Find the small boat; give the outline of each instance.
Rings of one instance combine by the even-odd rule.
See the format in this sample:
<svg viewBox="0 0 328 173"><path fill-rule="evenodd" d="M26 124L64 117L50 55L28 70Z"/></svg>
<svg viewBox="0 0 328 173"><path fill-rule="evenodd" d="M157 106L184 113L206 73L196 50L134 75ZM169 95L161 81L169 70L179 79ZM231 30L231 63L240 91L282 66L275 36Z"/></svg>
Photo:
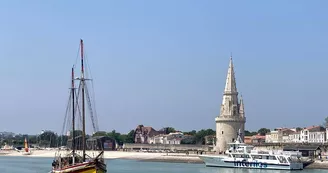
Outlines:
<svg viewBox="0 0 328 173"><path fill-rule="evenodd" d="M211 167L218 167L241 168L266 169L285 170L303 170L303 164L300 159L301 157L301 152L277 151L270 150L266 151L256 150L253 146L245 144L241 139L240 131L239 129L238 139L233 143L229 143L230 148L225 152L225 155L200 155L199 158L203 160L206 166Z"/></svg>
<svg viewBox="0 0 328 173"><path fill-rule="evenodd" d="M5 143L5 144L1 149L1 150L6 151L14 150L14 147L9 145Z"/></svg>
<svg viewBox="0 0 328 173"><path fill-rule="evenodd" d="M107 172L106 164L103 158L104 151L102 147L100 151L89 152L91 151L86 152L87 147L86 140L86 125L85 121L86 113L85 106L91 106L91 102L86 85L86 81L88 80L85 75L84 66L84 52L83 41L81 38L80 42L81 68L81 76L77 78L74 77L74 65L72 71L72 75L69 102L68 108L70 108L72 121L68 121L68 124L72 127L70 135L72 140L71 147L66 150L61 150L61 148L56 152L56 156L52 163L52 169L49 173L103 173ZM77 134L78 130L76 130L76 120L82 124L82 129L80 135ZM79 87L75 89L75 80L79 80L80 82ZM92 114L91 116L93 126L95 125L94 120ZM77 113L82 113L78 116L74 115ZM94 132L97 131L96 128L94 127ZM84 104L87 100L88 105ZM76 89L79 91L76 93ZM79 100L82 103L78 103ZM93 113L92 109L90 112Z"/></svg>
<svg viewBox="0 0 328 173"><path fill-rule="evenodd" d="M27 140L25 137L24 144L24 150L22 152L23 155L31 155L32 153L32 152L29 147L28 144Z"/></svg>

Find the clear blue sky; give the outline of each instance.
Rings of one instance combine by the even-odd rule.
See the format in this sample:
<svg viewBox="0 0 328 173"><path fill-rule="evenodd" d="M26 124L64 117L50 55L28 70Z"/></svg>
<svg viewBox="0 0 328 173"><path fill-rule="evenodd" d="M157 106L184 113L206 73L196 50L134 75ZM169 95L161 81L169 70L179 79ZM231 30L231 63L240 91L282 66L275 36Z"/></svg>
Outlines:
<svg viewBox="0 0 328 173"><path fill-rule="evenodd" d="M171 126L184 131L206 128L215 128L215 118L219 113L230 54L233 51L238 91L243 94L247 119L246 129L255 130L261 127L272 128L286 126L291 127L321 124L328 113L328 22L327 1L276 0L268 1L220 1L216 0L198 1L183 0L153 1L56 1L21 1L0 2L0 60L1 94L0 107L1 113L0 130L34 134L46 129L61 132L67 102L71 64L75 61L80 37L84 39L94 80L100 129L108 131L115 129L121 132L127 132L140 124L151 126L157 129L167 126Z"/></svg>

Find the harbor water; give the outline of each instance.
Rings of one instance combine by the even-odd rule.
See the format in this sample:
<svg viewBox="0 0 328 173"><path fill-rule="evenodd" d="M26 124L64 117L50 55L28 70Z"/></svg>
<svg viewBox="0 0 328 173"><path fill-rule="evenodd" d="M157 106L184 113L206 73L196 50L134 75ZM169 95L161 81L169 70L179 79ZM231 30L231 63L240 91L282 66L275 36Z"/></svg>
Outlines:
<svg viewBox="0 0 328 173"><path fill-rule="evenodd" d="M107 165L108 173L289 173L327 173L327 170L311 169L305 169L301 171L286 171L268 170L252 169L230 168L221 168L207 167L203 164L179 163L155 162L147 162L132 160L112 159L114 160L107 160ZM18 157L0 156L0 173L46 173L50 172L52 159L50 158L23 157Z"/></svg>

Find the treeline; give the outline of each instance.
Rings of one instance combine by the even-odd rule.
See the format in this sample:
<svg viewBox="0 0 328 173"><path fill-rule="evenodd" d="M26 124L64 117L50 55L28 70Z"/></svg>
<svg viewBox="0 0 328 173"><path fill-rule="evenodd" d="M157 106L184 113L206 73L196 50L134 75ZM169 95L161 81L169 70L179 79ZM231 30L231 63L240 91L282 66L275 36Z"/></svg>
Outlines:
<svg viewBox="0 0 328 173"><path fill-rule="evenodd" d="M53 147L66 146L69 136L63 135L58 135L54 132L50 131L46 131L39 135L20 135L1 137L0 144L2 146L5 144L17 146L23 146L25 138L27 138L29 144L32 145L42 147ZM187 136L180 142L183 144L205 144L205 136L211 135L215 135L215 131L211 129L203 129L199 131L194 130L187 132L182 133ZM114 130L110 132L101 131L97 132L92 135L87 135L87 138L94 136L105 136L110 137L116 140L119 145L123 145L125 143L134 143L134 139L135 131L133 130L126 134L122 134ZM170 127L167 132L168 133L177 131L174 128ZM75 136L78 136L82 134L82 132L78 130L75 131ZM70 135L72 137L72 131Z"/></svg>
<svg viewBox="0 0 328 173"><path fill-rule="evenodd" d="M270 132L270 129L265 128L261 128L257 131L252 131L254 132L246 130L245 131L245 136L251 136L259 134L260 135L264 135L269 132Z"/></svg>
<svg viewBox="0 0 328 173"><path fill-rule="evenodd" d="M39 135L19 135L13 136L1 137L0 144L2 146L5 144L17 146L24 146L24 139L27 138L30 145L35 145L41 147L51 147L66 146L69 136L63 135L58 135L51 131L46 131ZM212 129L203 129L198 131L194 130L182 133L185 135L180 144L205 144L205 137L210 135L215 136L216 132ZM135 131L133 130L126 134L122 134L114 130L110 132L101 131L97 132L92 135L87 135L87 138L94 136L105 136L110 137L116 140L119 145L123 145L125 143L134 143L134 137ZM258 134L264 135L271 130L266 128L262 128L255 132L245 131L245 136L250 136ZM177 131L173 127L169 127L167 133L173 132ZM83 133L79 130L75 130L75 136L79 136ZM213 144L213 138L208 138L207 144ZM70 135L72 137L72 131Z"/></svg>
<svg viewBox="0 0 328 173"><path fill-rule="evenodd" d="M182 141L181 140L181 144L205 144L205 136L214 135L215 135L215 131L211 129L203 129L199 131L194 130L187 132L183 132L184 135L186 135ZM115 139L116 141L119 145L123 145L123 143L134 143L134 135L135 131L133 130L132 130L127 134L121 134L113 130L113 131L108 133L104 131L98 132L93 135L94 136L107 136ZM169 127L167 131L167 133L175 132L176 131L173 127Z"/></svg>

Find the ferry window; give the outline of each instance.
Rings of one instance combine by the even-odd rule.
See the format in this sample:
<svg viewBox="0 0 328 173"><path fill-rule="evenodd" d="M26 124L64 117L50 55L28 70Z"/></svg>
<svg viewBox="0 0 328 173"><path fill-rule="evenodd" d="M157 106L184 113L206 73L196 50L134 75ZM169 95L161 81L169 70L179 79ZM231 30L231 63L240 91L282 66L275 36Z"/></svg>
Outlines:
<svg viewBox="0 0 328 173"><path fill-rule="evenodd" d="M234 140L236 139L232 138L232 142L234 142Z"/></svg>
<svg viewBox="0 0 328 173"><path fill-rule="evenodd" d="M266 156L266 159L269 160L269 156Z"/></svg>
<svg viewBox="0 0 328 173"><path fill-rule="evenodd" d="M282 161L281 157L278 157L279 162L282 163Z"/></svg>
<svg viewBox="0 0 328 173"><path fill-rule="evenodd" d="M281 163L287 163L287 161L285 157L281 156L280 155L279 159Z"/></svg>
<svg viewBox="0 0 328 173"><path fill-rule="evenodd" d="M259 156L259 159L262 159L262 156Z"/></svg>
<svg viewBox="0 0 328 173"><path fill-rule="evenodd" d="M222 135L224 133L222 130Z"/></svg>

